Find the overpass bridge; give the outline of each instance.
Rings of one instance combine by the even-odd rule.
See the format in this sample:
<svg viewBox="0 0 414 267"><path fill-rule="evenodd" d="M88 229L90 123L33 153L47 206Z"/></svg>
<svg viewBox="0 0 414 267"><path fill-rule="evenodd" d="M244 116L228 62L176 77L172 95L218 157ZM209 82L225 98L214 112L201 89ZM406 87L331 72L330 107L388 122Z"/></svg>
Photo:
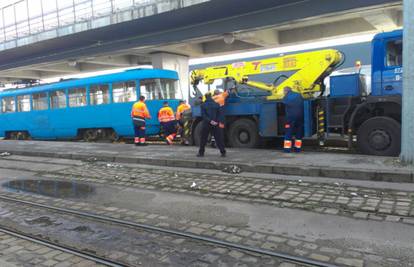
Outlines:
<svg viewBox="0 0 414 267"><path fill-rule="evenodd" d="M48 0L17 0L12 4L2 8L0 14L0 81L7 82L25 79L40 79L106 69L151 64L157 67L178 70L182 81L188 81L188 58L196 58L223 54L240 51L249 51L272 47L284 46L340 36L346 36L358 33L369 33L394 29L402 26L402 0L338 0L334 1L324 0L130 0L76 0L72 1Z"/></svg>

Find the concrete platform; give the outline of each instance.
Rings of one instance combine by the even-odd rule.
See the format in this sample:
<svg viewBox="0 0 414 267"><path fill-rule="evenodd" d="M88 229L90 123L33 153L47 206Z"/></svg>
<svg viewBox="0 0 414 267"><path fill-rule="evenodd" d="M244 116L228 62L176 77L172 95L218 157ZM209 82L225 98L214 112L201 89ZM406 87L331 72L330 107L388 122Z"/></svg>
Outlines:
<svg viewBox="0 0 414 267"><path fill-rule="evenodd" d="M189 168L214 169L220 170L231 165L236 165L246 172L282 174L304 176L324 177L378 181L399 182L414 182L414 167L401 165L398 158L348 154L341 153L306 152L299 154L285 154L278 150L252 149L228 149L228 155L225 159L220 157L217 149L207 149L205 158L196 158L197 147L157 145L151 145L144 147L136 147L130 144L115 144L71 142L29 141L9 141L1 140L0 145L0 153L7 152L17 155L40 156L84 160L98 160L123 163L136 163L160 166L167 166Z"/></svg>

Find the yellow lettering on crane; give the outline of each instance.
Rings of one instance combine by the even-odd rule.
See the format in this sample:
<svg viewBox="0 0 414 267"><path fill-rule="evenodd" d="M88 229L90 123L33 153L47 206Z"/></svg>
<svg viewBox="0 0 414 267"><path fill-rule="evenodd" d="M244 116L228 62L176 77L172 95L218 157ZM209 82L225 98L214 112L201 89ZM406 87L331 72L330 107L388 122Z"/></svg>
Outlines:
<svg viewBox="0 0 414 267"><path fill-rule="evenodd" d="M276 65L274 64L267 64L265 65L261 65L260 67L260 71L263 73L271 72L275 72L276 70Z"/></svg>
<svg viewBox="0 0 414 267"><path fill-rule="evenodd" d="M286 68L295 68L296 66L296 58L292 57L287 57L289 58L285 58L283 61L283 67Z"/></svg>

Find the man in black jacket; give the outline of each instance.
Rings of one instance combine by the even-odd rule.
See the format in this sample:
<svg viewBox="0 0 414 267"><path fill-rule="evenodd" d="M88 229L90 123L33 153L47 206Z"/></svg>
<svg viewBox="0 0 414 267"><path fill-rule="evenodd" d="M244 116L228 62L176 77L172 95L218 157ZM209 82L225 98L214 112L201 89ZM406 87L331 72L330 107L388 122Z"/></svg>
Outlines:
<svg viewBox="0 0 414 267"><path fill-rule="evenodd" d="M216 144L220 151L222 157L226 157L226 150L225 150L223 137L220 131L219 125L220 117L220 105L215 102L212 98L211 94L207 92L205 102L201 105L202 123L202 131L201 135L199 153L196 155L199 157L203 157L205 152L205 146L206 146L209 133L212 132L216 142Z"/></svg>

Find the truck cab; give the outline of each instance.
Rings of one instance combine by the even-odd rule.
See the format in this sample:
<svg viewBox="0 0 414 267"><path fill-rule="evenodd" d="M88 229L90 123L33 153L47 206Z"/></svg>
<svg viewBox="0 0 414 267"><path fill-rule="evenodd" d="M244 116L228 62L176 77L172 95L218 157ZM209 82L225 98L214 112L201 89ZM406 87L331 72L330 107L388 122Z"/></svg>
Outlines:
<svg viewBox="0 0 414 267"><path fill-rule="evenodd" d="M331 95L327 97L326 113L332 115L327 118L327 131L329 132L331 122L335 116L341 118L340 122L336 121L334 126L339 128L344 134L348 133L348 143L351 148L355 136L356 138L356 144L359 151L365 154L388 156L396 156L400 153L401 145L401 107L402 85L402 30L396 30L396 31L378 34L373 38L371 53L372 58L371 77L371 91L366 95L361 87L363 84L359 82L348 83L349 75L337 76L331 77ZM354 80L361 80L360 73L354 74Z"/></svg>
<svg viewBox="0 0 414 267"><path fill-rule="evenodd" d="M372 42L372 89L371 96L402 95L402 74L403 70L402 65L402 50L403 46L402 35L402 30L398 30L393 32L376 34Z"/></svg>

